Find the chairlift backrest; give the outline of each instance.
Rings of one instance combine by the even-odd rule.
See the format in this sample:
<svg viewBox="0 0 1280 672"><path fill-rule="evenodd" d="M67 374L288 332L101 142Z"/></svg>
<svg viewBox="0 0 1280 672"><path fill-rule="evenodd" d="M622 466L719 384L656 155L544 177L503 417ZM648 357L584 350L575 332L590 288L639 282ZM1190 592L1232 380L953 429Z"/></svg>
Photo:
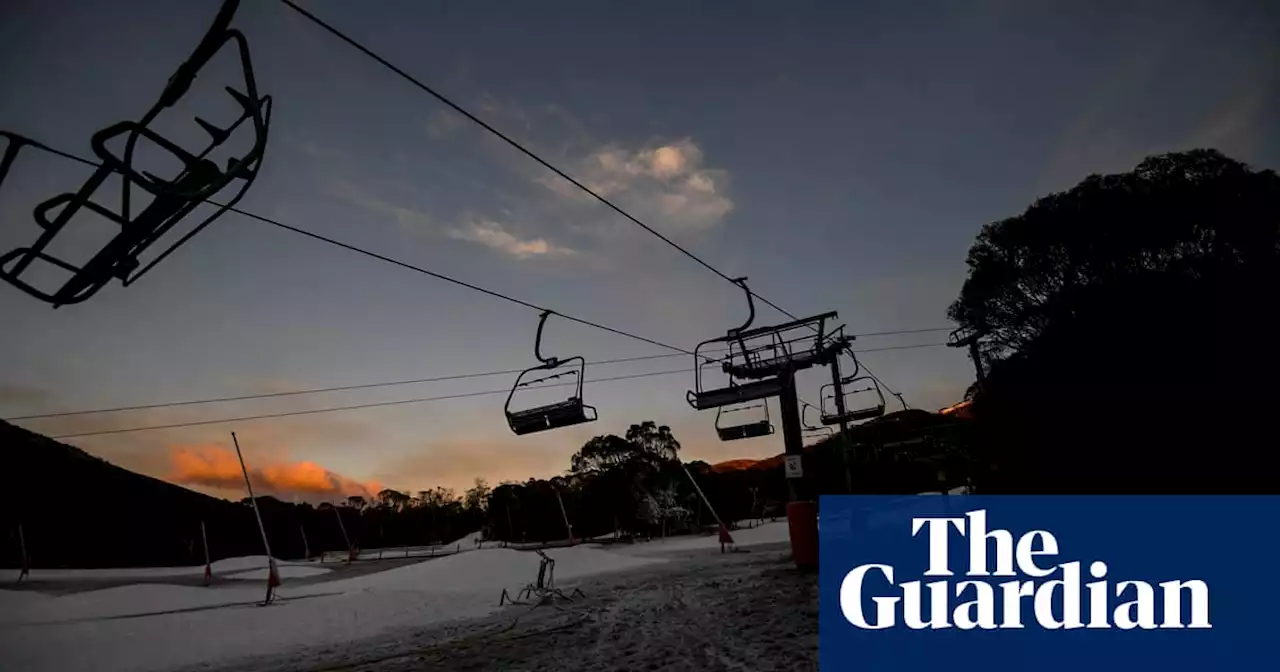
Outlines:
<svg viewBox="0 0 1280 672"><path fill-rule="evenodd" d="M830 383L823 386L820 392L821 420L824 425L831 425L846 422L857 422L883 416L886 408L885 398L877 381L871 376L855 376L842 379L840 387L841 398L837 400L836 386ZM849 404L852 395L862 395L858 400L864 400L869 397L864 393L871 393L871 402L863 401L856 404Z"/></svg>

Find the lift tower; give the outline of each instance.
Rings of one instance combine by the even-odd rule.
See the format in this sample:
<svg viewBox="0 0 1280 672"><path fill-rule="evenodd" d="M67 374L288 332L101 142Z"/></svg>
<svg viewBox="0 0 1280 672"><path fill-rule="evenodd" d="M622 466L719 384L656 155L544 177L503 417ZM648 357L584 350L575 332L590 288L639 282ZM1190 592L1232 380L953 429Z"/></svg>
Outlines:
<svg viewBox="0 0 1280 672"><path fill-rule="evenodd" d="M830 365L844 345L844 339L828 327L839 316L834 311L777 325L751 328L755 315L753 298L744 278L734 280L747 294L749 317L742 326L728 331L726 335L700 343L695 350L695 389L688 392L687 400L694 409L704 410L778 397L782 420L789 501L787 512L793 556L798 566L810 567L817 565L817 516L816 493L811 480L806 477L803 461L803 428L795 384L795 373L812 367ZM703 354L705 349L723 349L724 355L718 360Z"/></svg>

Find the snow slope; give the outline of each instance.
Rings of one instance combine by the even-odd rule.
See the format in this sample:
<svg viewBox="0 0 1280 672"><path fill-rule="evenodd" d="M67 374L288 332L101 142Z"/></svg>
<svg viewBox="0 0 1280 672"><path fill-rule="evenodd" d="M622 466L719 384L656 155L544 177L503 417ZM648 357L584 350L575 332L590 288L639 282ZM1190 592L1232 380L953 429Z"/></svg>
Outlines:
<svg viewBox="0 0 1280 672"><path fill-rule="evenodd" d="M33 582L149 579L190 576L202 576L204 572L204 565L181 567L118 568L88 569L51 569L33 568L25 580ZM210 564L215 575L267 567L267 556L261 555L222 559ZM20 571L16 569L0 570L0 583L16 581ZM309 563L277 560L277 564L282 570L286 566L304 566Z"/></svg>
<svg viewBox="0 0 1280 672"><path fill-rule="evenodd" d="M330 573L329 569L316 566L289 564L277 564L278 575L281 579L310 577ZM259 568L225 575L221 578L239 580L266 580L268 576L268 567Z"/></svg>
<svg viewBox="0 0 1280 672"><path fill-rule="evenodd" d="M609 552L629 556L645 556L669 553L675 551L710 550L719 550L720 546L718 535L683 536L632 544L609 545ZM776 522L765 523L750 529L739 529L730 532L736 546L743 547L789 541L789 529L786 520L780 520Z"/></svg>
<svg viewBox="0 0 1280 672"><path fill-rule="evenodd" d="M141 584L55 597L23 591L0 591L0 669L32 672L112 669L122 672L145 672L207 662L312 647L373 636L388 629L488 614L498 609L498 599L503 588L513 592L536 578L540 558L535 554L494 547L422 562L378 573L293 587L286 581L279 591L281 602L267 607L254 606L265 594L262 584L203 587ZM555 577L558 584L589 575L632 568L658 561L581 546L547 551L556 560Z"/></svg>

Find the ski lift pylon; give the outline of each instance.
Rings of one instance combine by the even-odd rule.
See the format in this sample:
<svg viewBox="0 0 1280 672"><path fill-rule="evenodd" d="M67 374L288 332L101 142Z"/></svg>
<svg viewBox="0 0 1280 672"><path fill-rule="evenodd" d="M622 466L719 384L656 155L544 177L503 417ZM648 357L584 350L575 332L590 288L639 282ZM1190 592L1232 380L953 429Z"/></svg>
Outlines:
<svg viewBox="0 0 1280 672"><path fill-rule="evenodd" d="M517 435L521 435L595 421L597 417L596 409L583 403L583 393L585 370L585 359L579 356L562 359L555 357L544 357L541 353L541 341L546 319L553 311L545 311L540 315L535 344L535 356L542 363L520 373L506 401L504 409L510 428ZM518 391L540 382L559 378L565 376L575 377L575 392L567 400L516 411L511 410L512 401ZM554 371L556 368L565 370L531 380L526 380L527 376L542 371Z"/></svg>
<svg viewBox="0 0 1280 672"><path fill-rule="evenodd" d="M727 441L757 438L773 434L775 429L770 420L767 400L761 400L757 402L730 407L721 406L717 409L716 430L720 440ZM724 419L725 415L753 410L758 408L763 410L763 419L734 423L726 423Z"/></svg>
<svg viewBox="0 0 1280 672"><path fill-rule="evenodd" d="M93 134L90 145L102 163L77 191L60 194L38 204L33 214L42 231L35 243L0 254L0 277L26 293L56 307L86 301L114 278L127 287L243 198L256 176L265 148L271 108L270 96L259 96L245 35L229 26L239 0L224 0L214 22L194 51L170 79L158 100L140 121L121 121ZM245 93L225 87L242 109L239 118L224 129L198 117L194 120L211 137L211 143L194 154L148 128L160 112L178 102L210 59L228 43L234 43L240 58ZM48 254L45 249L79 211L90 211L120 226L120 231L81 266ZM233 197L139 270L138 256L200 205L238 178L244 181ZM179 160L183 168L174 176L161 177L133 168L134 150L140 138ZM247 120L253 125L254 143L243 156L229 158L225 171L207 157ZM53 291L41 289L21 277L36 260L70 273L71 277ZM107 208L91 199L111 175L120 175L122 186L119 209ZM0 170L2 183L22 147L44 145L12 133L2 133L9 140ZM152 201L134 216L129 209L130 191L135 186L153 195ZM116 156L106 145L124 135L123 156Z"/></svg>

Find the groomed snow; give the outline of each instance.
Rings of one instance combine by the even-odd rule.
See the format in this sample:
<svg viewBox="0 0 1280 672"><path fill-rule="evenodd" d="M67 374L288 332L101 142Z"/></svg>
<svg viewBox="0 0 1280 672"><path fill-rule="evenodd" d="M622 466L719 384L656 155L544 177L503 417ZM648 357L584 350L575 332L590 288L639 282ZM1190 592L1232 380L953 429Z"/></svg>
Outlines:
<svg viewBox="0 0 1280 672"><path fill-rule="evenodd" d="M444 555L473 550L477 550L477 542L482 539L482 531L477 531L450 542L433 545L426 545L360 549L357 558L361 560L392 559L398 558ZM345 560L347 555L347 551L329 551L324 554L326 558Z"/></svg>
<svg viewBox="0 0 1280 672"><path fill-rule="evenodd" d="M669 553L675 551L710 550L719 550L720 544L718 534L692 537L684 536L662 539L656 538L650 541L630 544L608 545L610 552L632 556L644 556ZM789 529L786 521L783 519L776 522L764 523L749 529L743 528L731 531L735 547L743 547L789 541Z"/></svg>
<svg viewBox="0 0 1280 672"><path fill-rule="evenodd" d="M301 578L321 575L329 573L330 569L314 566L290 564L277 564L277 574L281 579L292 578ZM266 580L269 572L267 566L256 569L224 575L220 578L239 580Z"/></svg>
<svg viewBox="0 0 1280 672"><path fill-rule="evenodd" d="M0 591L0 668L33 672L111 669L123 672L143 672L245 656L284 652L297 647L321 647L330 642L355 640L395 628L484 615L497 610L502 589L514 592L536 579L539 563L537 554L493 547L421 562L378 573L293 587L286 580L279 590L280 602L265 608L254 606L264 595L263 584L223 585L210 588L156 584L132 585L56 597L39 595L26 591ZM585 546L547 550L556 561L555 580L561 585L584 576L639 567L660 560L634 557ZM242 560L240 564L265 563L263 558Z"/></svg>
<svg viewBox="0 0 1280 672"><path fill-rule="evenodd" d="M204 565L182 567L120 568L85 569L51 569L33 568L25 580L33 582L106 580L123 581L134 579L149 579L190 576L202 576L205 569ZM236 572L267 567L267 558L264 554L224 559L211 563L211 569L216 574ZM0 582L16 582L20 572L16 569L0 570ZM277 560L278 566L283 567L287 565L305 565L309 563Z"/></svg>

